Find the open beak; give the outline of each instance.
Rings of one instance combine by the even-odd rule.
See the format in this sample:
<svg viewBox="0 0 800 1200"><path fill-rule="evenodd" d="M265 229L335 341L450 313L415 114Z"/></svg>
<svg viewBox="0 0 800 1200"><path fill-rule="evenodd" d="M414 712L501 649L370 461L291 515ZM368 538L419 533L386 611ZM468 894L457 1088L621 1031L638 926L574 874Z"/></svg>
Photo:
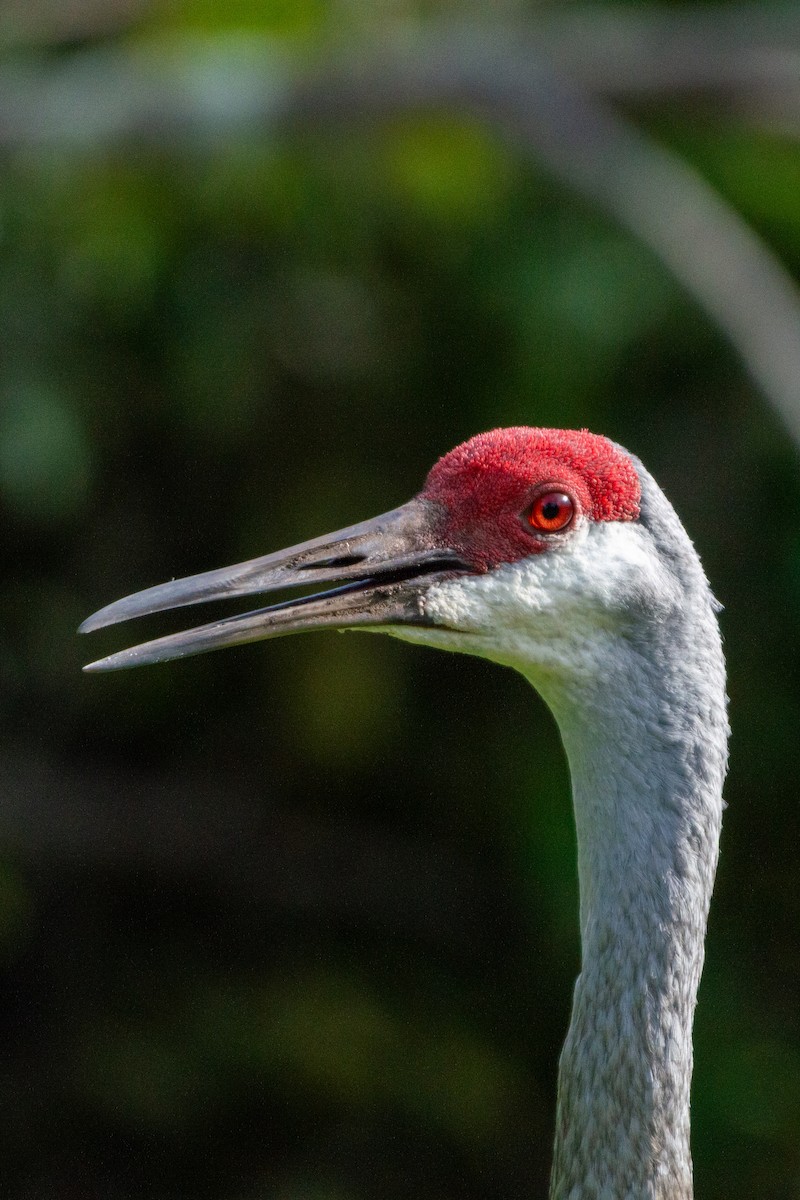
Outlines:
<svg viewBox="0 0 800 1200"><path fill-rule="evenodd" d="M111 604L92 615L80 627L80 632L88 632L137 617L183 606L313 584L339 584L333 588L213 622L144 643L89 664L86 671L104 671L186 657L227 646L318 628L347 628L394 625L426 625L424 594L433 582L472 569L455 551L437 542L436 530L441 509L431 501L417 498L382 516L256 559L148 588Z"/></svg>

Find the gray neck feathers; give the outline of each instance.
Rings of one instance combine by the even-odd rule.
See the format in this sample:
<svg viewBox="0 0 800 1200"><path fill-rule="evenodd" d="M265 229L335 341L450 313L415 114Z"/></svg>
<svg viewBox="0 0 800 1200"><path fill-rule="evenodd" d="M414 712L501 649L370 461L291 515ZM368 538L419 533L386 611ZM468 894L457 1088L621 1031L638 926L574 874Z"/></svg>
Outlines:
<svg viewBox="0 0 800 1200"><path fill-rule="evenodd" d="M550 1200L691 1200L692 1188L689 1123L693 1015L703 959L705 929L718 852L727 733L723 660L713 601L696 554L667 501L642 468L644 497L642 523L678 584L676 604L649 620L647 612L634 612L629 626L615 632L606 673L547 697L557 717L570 764L578 838L581 899L582 968L575 990L572 1019L560 1063L557 1126Z"/></svg>

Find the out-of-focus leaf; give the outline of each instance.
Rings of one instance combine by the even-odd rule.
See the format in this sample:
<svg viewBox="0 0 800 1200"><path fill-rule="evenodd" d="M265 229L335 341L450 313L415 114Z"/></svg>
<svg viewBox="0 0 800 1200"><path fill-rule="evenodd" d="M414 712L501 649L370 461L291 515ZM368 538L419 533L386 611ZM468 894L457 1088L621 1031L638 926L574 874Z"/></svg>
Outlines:
<svg viewBox="0 0 800 1200"><path fill-rule="evenodd" d="M156 22L182 29L200 29L212 31L228 28L265 30L279 37L302 42L314 36L326 25L330 15L330 5L323 0L237 0L221 5L212 0L172 0L156 8Z"/></svg>
<svg viewBox="0 0 800 1200"><path fill-rule="evenodd" d="M485 220L508 198L513 173L509 155L483 126L474 121L432 118L424 120L405 121L389 131L383 151L386 172L391 186L408 207L411 214L448 228L450 237L458 226L473 227Z"/></svg>

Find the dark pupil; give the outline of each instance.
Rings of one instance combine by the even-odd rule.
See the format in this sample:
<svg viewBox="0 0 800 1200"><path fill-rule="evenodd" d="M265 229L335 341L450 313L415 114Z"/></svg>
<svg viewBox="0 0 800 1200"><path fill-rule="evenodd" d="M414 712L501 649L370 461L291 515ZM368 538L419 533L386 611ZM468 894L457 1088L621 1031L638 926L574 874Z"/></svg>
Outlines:
<svg viewBox="0 0 800 1200"><path fill-rule="evenodd" d="M556 519L560 516L561 508L560 502L556 500L549 500L542 505L542 514L545 520L552 521Z"/></svg>

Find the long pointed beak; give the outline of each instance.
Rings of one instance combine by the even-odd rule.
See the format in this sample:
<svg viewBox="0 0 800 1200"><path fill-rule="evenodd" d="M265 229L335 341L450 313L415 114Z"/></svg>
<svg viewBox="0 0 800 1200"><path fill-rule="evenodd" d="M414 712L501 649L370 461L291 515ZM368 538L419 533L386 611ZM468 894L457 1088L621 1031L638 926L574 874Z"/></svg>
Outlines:
<svg viewBox="0 0 800 1200"><path fill-rule="evenodd" d="M105 671L181 658L232 645L321 627L338 628L409 624L428 625L424 611L424 592L434 581L472 569L452 549L437 543L438 505L418 498L382 516L256 559L148 588L102 608L80 625L80 632L89 632L136 617L189 605L317 583L339 583L335 588L230 617L138 645L87 665L85 671Z"/></svg>

